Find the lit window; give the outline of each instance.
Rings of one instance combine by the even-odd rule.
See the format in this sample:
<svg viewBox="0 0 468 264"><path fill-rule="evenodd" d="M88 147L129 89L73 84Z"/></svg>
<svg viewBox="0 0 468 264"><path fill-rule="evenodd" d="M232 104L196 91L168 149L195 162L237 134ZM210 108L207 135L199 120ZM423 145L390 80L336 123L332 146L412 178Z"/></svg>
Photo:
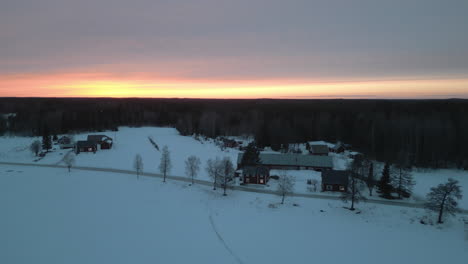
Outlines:
<svg viewBox="0 0 468 264"><path fill-rule="evenodd" d="M264 182L264 180L262 179L260 179L260 184L263 184Z"/></svg>
<svg viewBox="0 0 468 264"><path fill-rule="evenodd" d="M345 189L345 187L344 186L340 186L339 189L340 191L344 191Z"/></svg>

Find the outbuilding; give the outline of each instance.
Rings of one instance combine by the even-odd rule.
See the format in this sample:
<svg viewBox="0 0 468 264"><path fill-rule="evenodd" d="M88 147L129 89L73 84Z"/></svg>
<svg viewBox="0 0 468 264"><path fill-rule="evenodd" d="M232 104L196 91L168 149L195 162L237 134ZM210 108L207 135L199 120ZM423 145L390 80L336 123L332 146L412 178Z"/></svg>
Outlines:
<svg viewBox="0 0 468 264"><path fill-rule="evenodd" d="M325 170L327 171L322 171L322 191L344 192L346 192L348 187L349 176L350 176L352 172L347 170L339 171L341 170Z"/></svg>
<svg viewBox="0 0 468 264"><path fill-rule="evenodd" d="M87 140L88 141L93 142L97 145L98 145L100 149L111 149L113 144L113 139L105 135L88 135Z"/></svg>
<svg viewBox="0 0 468 264"><path fill-rule="evenodd" d="M96 153L97 149L97 146L95 142L89 141L77 141L76 145L75 146L75 153L78 154L81 152L91 152Z"/></svg>

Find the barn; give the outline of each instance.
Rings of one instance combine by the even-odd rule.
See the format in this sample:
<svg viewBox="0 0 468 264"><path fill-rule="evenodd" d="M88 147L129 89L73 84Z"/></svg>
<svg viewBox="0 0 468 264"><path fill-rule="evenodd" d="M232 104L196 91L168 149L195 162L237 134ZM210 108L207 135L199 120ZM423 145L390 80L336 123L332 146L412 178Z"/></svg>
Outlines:
<svg viewBox="0 0 468 264"><path fill-rule="evenodd" d="M98 145L100 149L111 149L112 147L113 142L112 138L109 137L105 135L88 135L87 140L88 141L96 143L96 145Z"/></svg>

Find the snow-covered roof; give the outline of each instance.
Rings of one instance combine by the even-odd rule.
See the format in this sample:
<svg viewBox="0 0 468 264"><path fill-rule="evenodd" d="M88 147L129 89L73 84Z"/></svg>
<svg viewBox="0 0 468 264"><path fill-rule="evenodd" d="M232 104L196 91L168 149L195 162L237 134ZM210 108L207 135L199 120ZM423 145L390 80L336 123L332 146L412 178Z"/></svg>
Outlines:
<svg viewBox="0 0 468 264"><path fill-rule="evenodd" d="M296 154L263 154L263 153L259 155L262 164L267 165L292 166L308 167L312 167L333 168L333 161L332 157L328 156L319 156ZM238 164L240 164L242 160L243 153L238 153Z"/></svg>
<svg viewBox="0 0 468 264"><path fill-rule="evenodd" d="M327 154L329 153L329 149L327 145L311 145L310 148L312 153L317 154Z"/></svg>

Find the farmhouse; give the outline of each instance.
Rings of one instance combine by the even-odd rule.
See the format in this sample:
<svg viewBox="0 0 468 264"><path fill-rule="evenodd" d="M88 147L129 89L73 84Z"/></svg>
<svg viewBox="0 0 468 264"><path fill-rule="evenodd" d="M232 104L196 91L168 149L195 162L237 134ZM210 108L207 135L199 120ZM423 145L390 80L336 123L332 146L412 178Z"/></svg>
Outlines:
<svg viewBox="0 0 468 264"><path fill-rule="evenodd" d="M329 152L329 149L327 145L311 145L309 150L310 154L314 155L323 156L328 156Z"/></svg>
<svg viewBox="0 0 468 264"><path fill-rule="evenodd" d="M322 191L326 191L345 192L347 191L348 183L348 179L351 173L350 171L327 170L326 171L322 171Z"/></svg>
<svg viewBox="0 0 468 264"><path fill-rule="evenodd" d="M97 146L95 142L89 141L78 141L75 146L75 153L78 154L81 152L91 152L95 153L97 150Z"/></svg>
<svg viewBox="0 0 468 264"><path fill-rule="evenodd" d="M268 169L299 170L316 170L320 171L324 170L328 170L333 168L333 162L332 157L328 156L302 155L303 154L260 154L259 157L262 165ZM239 169L241 166L241 164L243 153L239 153L237 163Z"/></svg>
<svg viewBox="0 0 468 264"><path fill-rule="evenodd" d="M105 135L88 135L87 140L88 141L96 143L97 146L101 149L108 149L112 148L113 141L112 138L109 137Z"/></svg>
<svg viewBox="0 0 468 264"><path fill-rule="evenodd" d="M270 176L269 173L269 169L263 166L245 166L242 170L242 175L241 180L242 180L244 184L266 184L268 181Z"/></svg>

